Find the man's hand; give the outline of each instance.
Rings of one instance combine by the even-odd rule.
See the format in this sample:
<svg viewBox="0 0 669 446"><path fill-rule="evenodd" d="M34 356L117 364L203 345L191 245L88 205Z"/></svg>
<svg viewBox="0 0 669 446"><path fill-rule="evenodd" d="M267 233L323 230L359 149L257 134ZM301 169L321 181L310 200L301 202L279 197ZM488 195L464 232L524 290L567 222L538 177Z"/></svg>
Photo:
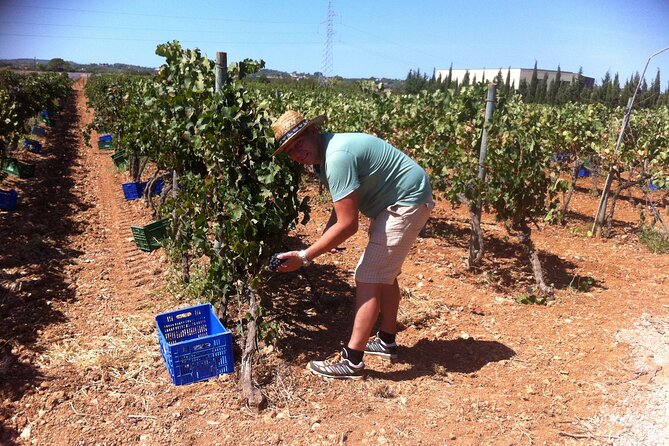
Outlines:
<svg viewBox="0 0 669 446"><path fill-rule="evenodd" d="M291 252L280 253L277 257L282 260L284 260L277 268L277 270L283 273L291 272L296 270L303 266L302 260L299 256L298 251L289 251Z"/></svg>
<svg viewBox="0 0 669 446"><path fill-rule="evenodd" d="M319 239L307 249L309 253L308 260L312 261L320 255L333 250L338 251L338 245L342 243L357 232L358 226L358 208L357 203L358 195L358 191L353 191L349 195L334 203L334 208L336 215L335 223L331 225ZM304 265L298 251L290 251L278 255L279 259L285 260L277 269L281 272L288 272L295 271Z"/></svg>

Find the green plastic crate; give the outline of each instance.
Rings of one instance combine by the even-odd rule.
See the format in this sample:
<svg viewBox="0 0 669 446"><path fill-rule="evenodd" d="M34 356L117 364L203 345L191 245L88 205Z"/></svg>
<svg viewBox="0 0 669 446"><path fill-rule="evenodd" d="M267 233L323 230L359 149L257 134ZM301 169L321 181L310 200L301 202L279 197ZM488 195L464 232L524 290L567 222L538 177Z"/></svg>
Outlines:
<svg viewBox="0 0 669 446"><path fill-rule="evenodd" d="M162 242L167 236L167 231L169 224L169 217L143 226L131 226L131 230L133 234L135 242L138 248L143 251L149 252L162 247Z"/></svg>
<svg viewBox="0 0 669 446"><path fill-rule="evenodd" d="M113 141L98 141L98 148L101 150L115 150L115 146Z"/></svg>
<svg viewBox="0 0 669 446"><path fill-rule="evenodd" d="M7 173L23 179L28 178L34 177L35 173L35 165L31 164L22 163L15 158L8 158L3 161L2 170Z"/></svg>
<svg viewBox="0 0 669 446"><path fill-rule="evenodd" d="M52 123L51 119L40 115L39 117L38 115L37 121L50 126Z"/></svg>
<svg viewBox="0 0 669 446"><path fill-rule="evenodd" d="M126 155L125 152L117 152L111 155L111 159L113 160L114 164L117 168L121 168L126 164L128 160Z"/></svg>

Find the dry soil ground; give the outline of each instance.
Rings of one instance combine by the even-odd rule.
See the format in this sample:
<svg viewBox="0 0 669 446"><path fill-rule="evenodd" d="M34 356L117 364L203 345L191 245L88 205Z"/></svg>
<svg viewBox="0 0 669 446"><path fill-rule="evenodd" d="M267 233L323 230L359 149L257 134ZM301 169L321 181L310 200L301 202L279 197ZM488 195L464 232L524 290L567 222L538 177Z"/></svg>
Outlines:
<svg viewBox="0 0 669 446"><path fill-rule="evenodd" d="M353 285L351 271L365 243L364 227L339 253L327 255L303 272L269 279L275 288L271 301L284 333L275 347L261 346L256 379L270 401L267 410L257 414L242 404L235 374L187 386L173 387L159 353L154 322L155 314L189 305L170 291L168 264L162 249L148 254L136 249L128 226L149 223L149 211L141 201L126 202L120 189L128 174L115 170L108 153L84 145L81 128L92 119L79 85L45 141L45 154L19 154L38 167L35 179L7 179L2 188L17 188L22 196L17 211L0 213L0 445L40 445L514 445L669 444L669 353L669 256L651 254L637 239L638 211L630 198L619 205L613 237L601 241L584 236L597 201L588 194L589 180L581 183L567 227L545 226L533 232L550 280L557 289L555 303L545 306L518 304L513 298L525 292L531 282L522 251L488 215L484 218L489 250L482 273L469 273L464 265L468 235L466 214L441 202L406 263L400 280L404 296L401 307L401 360L393 364L367 357L368 378L360 382L328 382L310 375L304 367L308 359L338 351L351 326ZM312 222L296 230L286 242L292 249L314 240L322 229L330 207L311 182L305 188L315 198Z"/></svg>

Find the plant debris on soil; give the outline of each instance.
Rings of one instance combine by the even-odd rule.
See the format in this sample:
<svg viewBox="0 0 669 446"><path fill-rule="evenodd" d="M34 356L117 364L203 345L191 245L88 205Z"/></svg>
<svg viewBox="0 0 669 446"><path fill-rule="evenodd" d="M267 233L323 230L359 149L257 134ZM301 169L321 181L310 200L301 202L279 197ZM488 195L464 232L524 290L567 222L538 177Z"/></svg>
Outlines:
<svg viewBox="0 0 669 446"><path fill-rule="evenodd" d="M585 236L598 203L584 182L576 192L566 226L542 226L532 233L549 282L556 288L555 299L539 306L532 303L533 277L522 250L488 214L483 219L487 250L481 272L469 272L465 264L469 234L467 212L440 201L426 230L409 255L399 279L403 297L400 308L400 359L394 363L366 356L367 378L361 382L327 381L311 375L304 367L310 359L328 357L346 343L352 323L354 288L352 271L366 243L366 223L338 252L324 255L314 265L292 274L270 274L270 313L283 330L276 345L260 345L255 368L256 380L270 404L260 413L245 407L235 373L185 386L173 386L159 351L154 315L191 305L170 282L170 265L162 249L148 253L137 250L129 226L150 223L150 213L143 200L124 201L121 184L128 181L127 173L115 169L108 152L84 144L82 130L92 117L79 81L67 106L47 134L44 154L21 153L21 157L37 165L35 179L6 179L5 184L20 191L19 205L14 212L0 212L0 445L280 445L660 445L669 439L669 367L669 254L653 254L639 242L639 201L632 195L619 202L610 238L596 239ZM311 179L305 183L305 192L312 196L312 221L292 232L286 242L290 249L305 247L321 234L332 206Z"/></svg>

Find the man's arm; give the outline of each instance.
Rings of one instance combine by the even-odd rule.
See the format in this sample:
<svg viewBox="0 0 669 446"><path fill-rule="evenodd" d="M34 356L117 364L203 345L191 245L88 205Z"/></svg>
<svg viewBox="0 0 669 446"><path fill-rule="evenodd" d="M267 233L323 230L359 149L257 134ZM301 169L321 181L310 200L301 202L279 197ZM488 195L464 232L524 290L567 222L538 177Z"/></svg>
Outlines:
<svg viewBox="0 0 669 446"><path fill-rule="evenodd" d="M306 256L308 260L312 260L324 253L329 251L335 248L357 232L358 228L358 192L354 191L334 204L334 212L336 220L322 235L313 245L306 249ZM302 261L298 255L298 251L284 252L278 257L287 260L277 268L283 272L288 272L293 271L302 266Z"/></svg>
<svg viewBox="0 0 669 446"><path fill-rule="evenodd" d="M335 208L333 208L330 215L329 219L323 231L324 234L332 225L334 225L337 221L337 216Z"/></svg>

